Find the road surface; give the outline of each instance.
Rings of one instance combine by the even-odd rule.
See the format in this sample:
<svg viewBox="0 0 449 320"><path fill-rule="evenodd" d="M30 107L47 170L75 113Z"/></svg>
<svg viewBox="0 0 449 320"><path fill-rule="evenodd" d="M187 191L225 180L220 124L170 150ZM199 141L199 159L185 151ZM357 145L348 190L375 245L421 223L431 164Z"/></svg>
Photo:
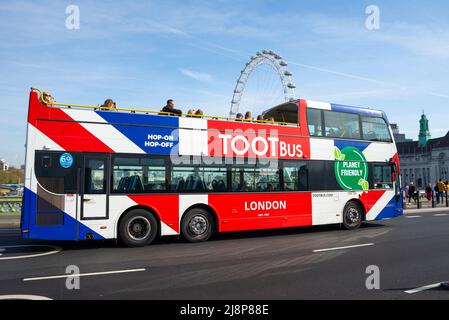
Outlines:
<svg viewBox="0 0 449 320"><path fill-rule="evenodd" d="M22 241L13 230L0 231L0 298L10 295L30 295L58 299L371 299L449 299L449 291L436 287L439 282L449 281L449 212L432 212L423 210L397 219L364 224L359 230L345 231L336 226L299 228L284 230L249 232L217 235L210 242L195 244L186 243L176 238L167 238L145 248L128 248L118 245L114 241L74 243L35 241ZM378 266L380 289L367 290L367 266ZM74 264L80 271L79 290L68 290L65 282L76 284L72 278L67 279L66 267ZM41 247L35 245L49 245L53 247Z"/></svg>

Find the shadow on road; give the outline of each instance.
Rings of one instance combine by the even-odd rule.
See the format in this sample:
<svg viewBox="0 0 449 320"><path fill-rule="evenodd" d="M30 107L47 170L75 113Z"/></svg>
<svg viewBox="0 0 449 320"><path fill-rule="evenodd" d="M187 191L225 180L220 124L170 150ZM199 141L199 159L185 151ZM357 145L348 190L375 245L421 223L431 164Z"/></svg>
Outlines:
<svg viewBox="0 0 449 320"><path fill-rule="evenodd" d="M338 225L327 225L323 226L315 226L275 229L250 231L245 231L224 233L214 234L208 242L214 242L241 239L276 237L311 234L315 233L317 234L327 232L342 232L349 233L358 231L350 231L344 230ZM64 251L77 250L82 250L106 248L127 248L118 240L98 240L94 241L90 240L76 241L58 241L36 240L24 240L17 236L0 239L0 246L15 245L37 244L44 245L51 245L61 247ZM187 242L180 236L167 236L169 237L160 238L154 241L150 246L159 246ZM388 227L378 222L374 223L363 223L358 232L362 232L367 229Z"/></svg>

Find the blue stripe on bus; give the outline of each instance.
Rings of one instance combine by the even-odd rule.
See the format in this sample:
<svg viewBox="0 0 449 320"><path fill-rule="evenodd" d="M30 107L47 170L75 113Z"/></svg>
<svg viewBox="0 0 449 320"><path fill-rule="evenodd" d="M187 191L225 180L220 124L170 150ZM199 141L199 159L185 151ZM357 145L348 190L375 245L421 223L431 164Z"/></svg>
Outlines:
<svg viewBox="0 0 449 320"><path fill-rule="evenodd" d="M31 195L32 193L28 189L24 187L23 198L22 197L21 227L20 225L21 230L27 230L29 229L30 213L30 208L33 208L31 201L32 199ZM34 205L34 209L36 207L35 203ZM24 237L27 235L23 233Z"/></svg>
<svg viewBox="0 0 449 320"><path fill-rule="evenodd" d="M349 146L358 148L362 153L371 143L369 142L352 141L348 140L335 140L334 143L335 146L341 150L345 149L344 148Z"/></svg>
<svg viewBox="0 0 449 320"><path fill-rule="evenodd" d="M388 218L395 218L403 215L402 202L402 194L397 202L396 200L396 196L393 196L392 198L388 203L382 210L376 218L375 220L380 220Z"/></svg>
<svg viewBox="0 0 449 320"><path fill-rule="evenodd" d="M352 113L369 116L379 117L383 117L383 113L381 111L363 108L354 107L336 104L331 104L331 109L332 111L341 112Z"/></svg>
<svg viewBox="0 0 449 320"><path fill-rule="evenodd" d="M24 196L27 201L24 208L24 212L27 211L30 218L29 221L28 233L23 234L23 238L32 239L57 240L84 240L87 233L93 234L95 240L100 240L105 238L64 212L64 219L63 217L64 224L61 226L38 226L34 223L36 222L37 195L33 192L26 188L24 188ZM23 226L21 230L24 230Z"/></svg>
<svg viewBox="0 0 449 320"><path fill-rule="evenodd" d="M164 155L168 155L172 154L172 149L177 146L179 139L179 117L149 115L131 114L126 114L115 112L96 112L129 139L148 154Z"/></svg>

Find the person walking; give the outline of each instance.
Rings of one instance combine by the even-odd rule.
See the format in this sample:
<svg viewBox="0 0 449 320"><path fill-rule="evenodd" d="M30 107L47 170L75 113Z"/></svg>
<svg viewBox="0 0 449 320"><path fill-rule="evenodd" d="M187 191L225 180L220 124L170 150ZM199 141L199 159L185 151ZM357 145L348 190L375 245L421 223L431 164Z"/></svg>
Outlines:
<svg viewBox="0 0 449 320"><path fill-rule="evenodd" d="M416 189L416 187L415 187L413 182L411 182L409 187L408 196L408 203L410 204L412 197L415 203L416 203L416 198L415 200L414 196Z"/></svg>
<svg viewBox="0 0 449 320"><path fill-rule="evenodd" d="M430 183L426 186L425 192L426 190L426 197L429 202L432 200L432 187Z"/></svg>
<svg viewBox="0 0 449 320"><path fill-rule="evenodd" d="M438 184L437 182L438 192L438 196L439 200L438 203L443 203L444 195L444 194L446 191L446 184L441 180L443 179L439 179Z"/></svg>
<svg viewBox="0 0 449 320"><path fill-rule="evenodd" d="M436 203L439 204L440 202L440 195L438 185L438 180L436 183L435 181L434 190L436 197Z"/></svg>

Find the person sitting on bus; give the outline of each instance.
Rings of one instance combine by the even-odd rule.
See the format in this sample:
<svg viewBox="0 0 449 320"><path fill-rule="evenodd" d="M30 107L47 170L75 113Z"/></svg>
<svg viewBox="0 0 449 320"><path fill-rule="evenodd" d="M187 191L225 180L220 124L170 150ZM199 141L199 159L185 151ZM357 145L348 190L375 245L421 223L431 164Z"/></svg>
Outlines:
<svg viewBox="0 0 449 320"><path fill-rule="evenodd" d="M53 106L56 102L54 98L47 92L43 92L43 94L41 96L41 102L46 105L49 106Z"/></svg>
<svg viewBox="0 0 449 320"><path fill-rule="evenodd" d="M252 113L249 111L248 110L245 114L245 120L250 121L254 120L252 118Z"/></svg>
<svg viewBox="0 0 449 320"><path fill-rule="evenodd" d="M199 117L203 117L204 115L204 113L201 109L197 109L195 113L196 116Z"/></svg>
<svg viewBox="0 0 449 320"><path fill-rule="evenodd" d="M243 114L241 113L237 113L236 116L235 120L238 121L242 121L243 119Z"/></svg>
<svg viewBox="0 0 449 320"><path fill-rule="evenodd" d="M196 114L197 110L193 109L189 109L187 112L187 117L194 117Z"/></svg>
<svg viewBox="0 0 449 320"><path fill-rule="evenodd" d="M264 119L263 115L258 115L257 118L257 122L263 122L264 120Z"/></svg>
<svg viewBox="0 0 449 320"><path fill-rule="evenodd" d="M100 110L104 111L108 111L116 109L116 103L111 99L106 99L103 105L100 106Z"/></svg>
<svg viewBox="0 0 449 320"><path fill-rule="evenodd" d="M178 109L175 108L174 100L172 99L168 99L167 102L166 106L162 108L161 113L162 111L165 115L166 114L177 116L181 116L182 115L182 111Z"/></svg>
<svg viewBox="0 0 449 320"><path fill-rule="evenodd" d="M275 121L274 117L271 117L267 120L271 123L275 123Z"/></svg>

